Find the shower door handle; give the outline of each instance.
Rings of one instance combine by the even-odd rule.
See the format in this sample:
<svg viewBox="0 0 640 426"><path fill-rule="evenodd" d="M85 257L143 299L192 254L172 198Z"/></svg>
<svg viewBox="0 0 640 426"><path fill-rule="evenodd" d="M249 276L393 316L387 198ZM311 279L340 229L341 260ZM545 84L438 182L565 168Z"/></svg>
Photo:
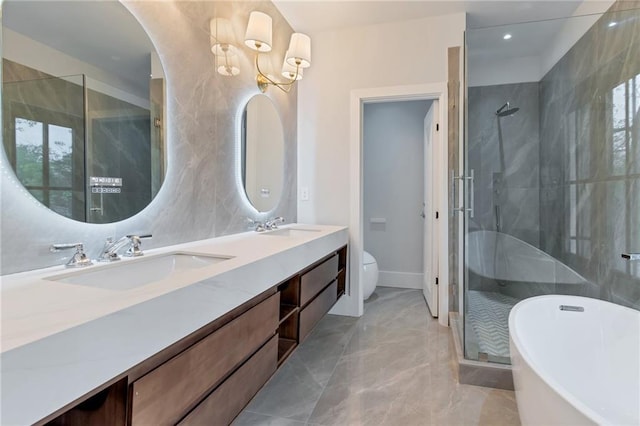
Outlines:
<svg viewBox="0 0 640 426"><path fill-rule="evenodd" d="M464 206L456 207L457 197L456 184L456 180L464 181L464 177L463 175L457 176L455 176L454 171L451 171L451 184L452 192L451 203L451 207L452 215L457 212L463 212L464 210Z"/></svg>
<svg viewBox="0 0 640 426"><path fill-rule="evenodd" d="M469 195L470 203L469 201L470 207L466 209L465 210L469 212L470 216L470 218L474 218L475 196L474 197L475 189L474 169L470 169L470 176L466 177L466 180L470 182L470 189L469 187L470 193L470 197Z"/></svg>
<svg viewBox="0 0 640 426"><path fill-rule="evenodd" d="M475 198L474 194L475 190L475 184L474 169L470 169L470 176L463 176L465 175L456 176L451 172L452 186L452 206L453 204L452 211L455 212L469 212L470 218L474 218L474 212ZM469 199L470 208L465 208L464 204L459 207L455 207L456 197L457 197L456 190L455 180L460 180L464 182L469 182L469 188L470 192Z"/></svg>

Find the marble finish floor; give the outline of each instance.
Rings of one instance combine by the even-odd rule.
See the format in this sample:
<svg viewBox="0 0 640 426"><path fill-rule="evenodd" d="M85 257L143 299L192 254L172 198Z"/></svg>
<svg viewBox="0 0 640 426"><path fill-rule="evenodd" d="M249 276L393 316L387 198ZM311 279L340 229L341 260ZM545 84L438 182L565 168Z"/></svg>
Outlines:
<svg viewBox="0 0 640 426"><path fill-rule="evenodd" d="M420 290L378 288L366 305L361 319L327 315L235 420L234 426L265 425L277 426L328 425L519 425L514 393L510 391L458 384L450 330L441 326L430 316Z"/></svg>

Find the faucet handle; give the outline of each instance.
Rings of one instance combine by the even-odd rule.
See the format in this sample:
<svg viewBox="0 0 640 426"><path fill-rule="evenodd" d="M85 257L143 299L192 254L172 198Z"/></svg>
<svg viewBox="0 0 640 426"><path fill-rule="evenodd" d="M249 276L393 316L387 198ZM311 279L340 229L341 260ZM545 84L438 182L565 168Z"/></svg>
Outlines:
<svg viewBox="0 0 640 426"><path fill-rule="evenodd" d="M89 266L93 264L91 260L88 258L84 252L84 248L83 243L65 243L61 244L52 244L50 247L50 251L55 253L63 250L75 248L76 252L65 265L65 267L70 268Z"/></svg>
<svg viewBox="0 0 640 426"><path fill-rule="evenodd" d="M144 235L129 235L125 236L130 240L130 246L124 255L128 257L136 257L143 256L144 254L141 248L142 243L141 239L153 238L151 234L146 234Z"/></svg>

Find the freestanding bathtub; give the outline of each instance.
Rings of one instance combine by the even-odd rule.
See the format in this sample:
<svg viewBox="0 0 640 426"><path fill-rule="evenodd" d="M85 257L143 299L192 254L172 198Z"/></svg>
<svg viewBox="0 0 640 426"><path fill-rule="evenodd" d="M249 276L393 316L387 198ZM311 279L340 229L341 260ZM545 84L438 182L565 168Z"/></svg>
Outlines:
<svg viewBox="0 0 640 426"><path fill-rule="evenodd" d="M525 299L514 306L509 315L510 347L516 397L522 425L640 425L640 311L596 299L574 296L548 295Z"/></svg>

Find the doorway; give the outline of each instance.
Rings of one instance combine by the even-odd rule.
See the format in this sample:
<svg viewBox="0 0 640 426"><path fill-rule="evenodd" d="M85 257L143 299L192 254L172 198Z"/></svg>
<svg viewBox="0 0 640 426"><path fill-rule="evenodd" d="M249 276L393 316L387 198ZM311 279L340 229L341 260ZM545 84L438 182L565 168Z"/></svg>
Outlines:
<svg viewBox="0 0 640 426"><path fill-rule="evenodd" d="M363 174L363 112L365 104L379 102L394 102L416 100L438 100L438 106L434 111L440 129L433 144L441 147L433 163L439 164L437 181L441 187L446 181L446 167L448 156L446 142L446 131L447 127L446 104L447 87L445 82L423 85L401 86L353 90L351 94L350 178L351 203L349 224L350 230L350 266L348 295L340 300L332 312L338 314L357 316L363 315L362 282L362 268L364 247ZM437 263L439 278L439 284L436 290L438 297L438 316L440 324L448 326L448 258L447 254L448 244L447 222L448 214L447 191L443 190L435 197L434 204L438 209L439 221L435 224L434 234L438 235L437 253L439 254Z"/></svg>
<svg viewBox="0 0 640 426"><path fill-rule="evenodd" d="M437 252L433 250L432 242L437 239L433 232L433 203L434 199L432 138L431 128L435 127L434 100L394 100L381 102L368 102L363 105L363 209L364 250L375 258L379 269L378 287L393 287L423 290L433 317L437 317L437 297L430 285L435 279Z"/></svg>

